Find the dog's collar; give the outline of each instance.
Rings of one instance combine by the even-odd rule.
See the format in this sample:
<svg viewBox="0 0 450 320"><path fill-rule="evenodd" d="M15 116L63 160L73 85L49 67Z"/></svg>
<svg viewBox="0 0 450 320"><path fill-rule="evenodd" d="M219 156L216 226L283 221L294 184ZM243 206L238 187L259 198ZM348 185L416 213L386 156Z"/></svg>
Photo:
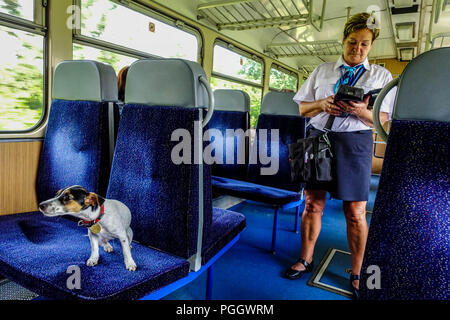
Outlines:
<svg viewBox="0 0 450 320"><path fill-rule="evenodd" d="M102 204L101 209L99 216L94 220L88 221L84 220L80 220L78 223L79 226L90 227L99 222L100 220L103 216L105 212L104 209L104 204L103 206Z"/></svg>

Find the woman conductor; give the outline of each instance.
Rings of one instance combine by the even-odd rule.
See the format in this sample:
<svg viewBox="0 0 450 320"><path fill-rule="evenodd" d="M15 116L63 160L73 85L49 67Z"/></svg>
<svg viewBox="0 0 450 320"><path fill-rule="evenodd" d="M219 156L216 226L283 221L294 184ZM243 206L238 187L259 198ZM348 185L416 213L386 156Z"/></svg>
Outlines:
<svg viewBox="0 0 450 320"><path fill-rule="evenodd" d="M330 139L334 156L333 173L333 181L329 183L307 184L305 190L305 207L301 222L301 252L300 259L285 271L285 276L290 279L299 279L303 273L312 271L314 248L321 229L321 219L325 204L327 190L334 198L343 200L343 209L347 226L347 236L351 254L352 270L350 280L354 298L358 298L359 280L368 231L368 225L366 219L366 205L369 193L371 172L373 139L372 132L373 123L372 112L368 108L369 96L361 102L339 102L333 104L335 94L340 84L354 83L357 78L356 87L364 88L365 93L371 90L383 87L392 80L392 75L387 69L374 64L370 65L367 57L375 40L379 34L379 29L375 28L373 22L374 17L367 13L360 13L351 17L345 25L342 42L343 46L342 56L335 62L324 62L316 68L295 96L294 101L299 104L299 109L302 116L311 118L308 135L313 136L321 134L330 116L336 116L328 135ZM389 119L392 110L394 91L386 96L379 116L383 123Z"/></svg>

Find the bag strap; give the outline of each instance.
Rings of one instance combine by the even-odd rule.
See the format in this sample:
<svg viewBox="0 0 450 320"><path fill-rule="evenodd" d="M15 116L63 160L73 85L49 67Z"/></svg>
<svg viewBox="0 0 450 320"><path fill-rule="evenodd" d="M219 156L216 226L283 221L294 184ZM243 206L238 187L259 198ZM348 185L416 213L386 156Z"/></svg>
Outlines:
<svg viewBox="0 0 450 320"><path fill-rule="evenodd" d="M328 120L324 128L324 131L328 132L331 131L331 128L334 122L335 118L335 116L334 115L330 115L328 118ZM354 86L362 76L365 72L366 71L365 67L362 67L362 69L358 75L354 80L352 84L349 86Z"/></svg>

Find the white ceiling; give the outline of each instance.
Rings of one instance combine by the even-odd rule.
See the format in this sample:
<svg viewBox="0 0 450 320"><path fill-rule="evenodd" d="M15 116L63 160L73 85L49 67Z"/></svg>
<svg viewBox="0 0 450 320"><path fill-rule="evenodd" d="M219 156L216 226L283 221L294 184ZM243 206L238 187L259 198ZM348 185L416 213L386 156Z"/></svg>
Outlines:
<svg viewBox="0 0 450 320"><path fill-rule="evenodd" d="M376 59L397 57L396 42L400 43L394 37L392 25L401 20L412 20L416 23L417 33L415 40L420 42L417 53L424 52L426 35L429 28L429 21L433 0L395 0L397 7L403 3L409 4L419 4L419 10L418 14L400 15L392 15L387 6L393 6L393 0L327 0L323 27L320 32L310 25L302 26L286 26L236 31L232 30L223 30L217 31L236 40L259 52L264 53L268 45L276 43L289 43L301 41L312 41L333 40L341 42L343 28L347 19L348 7L350 7L350 15L360 12L374 12L380 18L380 36L375 42L369 56ZM154 0L157 2L193 20L197 20L199 13L197 8L200 4L216 2L218 0ZM252 0L258 2L252 4L264 5L266 14L277 16L281 13L287 13L283 8L293 8L293 2L302 14L307 12L302 0ZM325 61L336 61L337 55L310 55L287 58L279 57L280 61L294 68L305 66L313 67ZM450 5L446 6L446 11L441 12L438 23L433 25L432 34L450 33ZM322 0L314 0L314 14L321 15ZM213 29L218 30L215 24L209 19L202 19L198 22Z"/></svg>

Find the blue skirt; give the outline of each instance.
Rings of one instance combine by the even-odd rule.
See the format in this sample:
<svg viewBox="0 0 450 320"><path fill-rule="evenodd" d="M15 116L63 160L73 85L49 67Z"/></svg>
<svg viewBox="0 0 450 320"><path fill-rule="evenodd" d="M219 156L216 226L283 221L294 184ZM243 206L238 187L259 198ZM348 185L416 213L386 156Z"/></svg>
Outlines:
<svg viewBox="0 0 450 320"><path fill-rule="evenodd" d="M329 132L328 135L331 144L333 156L332 169L333 181L325 183L307 183L305 189L310 190L324 190L329 192L333 198L348 201L368 201L369 195L372 161L373 135L372 130L363 130L351 132ZM322 134L323 132L311 127L308 132L307 136L312 137Z"/></svg>

